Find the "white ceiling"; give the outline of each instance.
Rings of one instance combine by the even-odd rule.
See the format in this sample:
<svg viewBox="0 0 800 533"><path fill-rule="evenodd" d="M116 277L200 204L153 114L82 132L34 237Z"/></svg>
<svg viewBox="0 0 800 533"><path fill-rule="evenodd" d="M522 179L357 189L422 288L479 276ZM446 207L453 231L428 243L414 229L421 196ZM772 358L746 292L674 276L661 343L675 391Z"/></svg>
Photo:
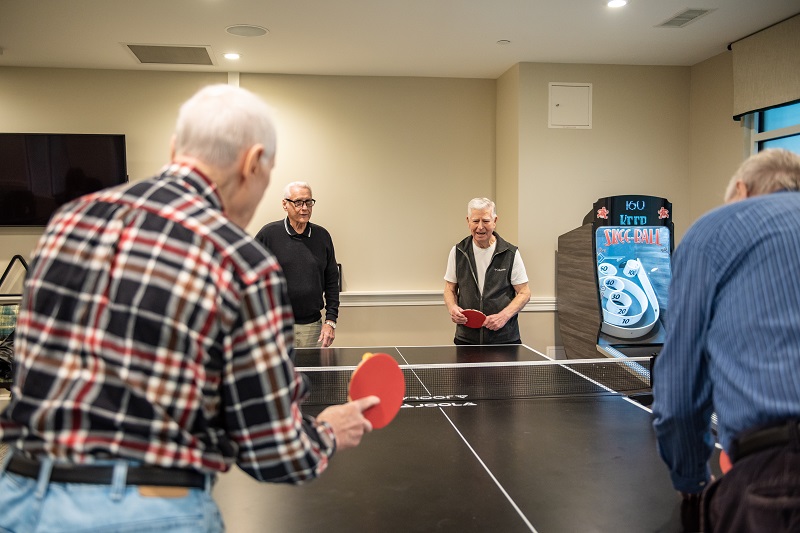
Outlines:
<svg viewBox="0 0 800 533"><path fill-rule="evenodd" d="M725 51L728 44L800 12L800 0L631 0L625 8L610 9L603 0L59 0L0 0L0 66L83 68L139 70L171 70L303 74L496 78L516 63L529 62L690 66ZM124 44L209 46L214 66L143 65L139 63ZM660 23L689 8L715 10L682 28L657 28ZM225 28L239 23L267 27L269 34L259 37L238 37L227 33ZM226 60L221 54L235 50L243 55L237 63Z"/></svg>

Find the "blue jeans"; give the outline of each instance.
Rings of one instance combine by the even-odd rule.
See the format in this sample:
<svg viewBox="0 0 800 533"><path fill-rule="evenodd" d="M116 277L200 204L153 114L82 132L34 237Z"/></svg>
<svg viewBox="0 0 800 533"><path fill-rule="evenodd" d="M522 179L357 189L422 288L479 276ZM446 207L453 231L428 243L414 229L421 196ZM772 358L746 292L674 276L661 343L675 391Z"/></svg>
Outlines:
<svg viewBox="0 0 800 533"><path fill-rule="evenodd" d="M205 489L187 488L187 494L175 498L143 496L137 486L126 486L124 481L128 462L115 461L115 482L110 485L102 485L49 482L49 462L45 460L38 480L5 471L5 464L0 465L0 533L73 532L158 532L195 533L199 532L218 533L225 530L219 510L211 495L211 479L210 475ZM9 454L4 463L11 459Z"/></svg>

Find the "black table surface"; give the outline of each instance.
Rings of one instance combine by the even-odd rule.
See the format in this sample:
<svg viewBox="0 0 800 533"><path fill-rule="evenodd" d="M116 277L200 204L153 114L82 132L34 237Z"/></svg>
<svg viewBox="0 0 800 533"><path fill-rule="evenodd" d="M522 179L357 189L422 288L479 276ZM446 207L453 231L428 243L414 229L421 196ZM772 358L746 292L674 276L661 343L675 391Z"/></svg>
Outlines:
<svg viewBox="0 0 800 533"><path fill-rule="evenodd" d="M213 491L229 531L325 532L414 532L418 531L487 532L631 532L680 531L679 498L669 482L667 469L658 457L649 410L620 394L512 399L406 402L391 425L366 435L359 448L338 452L321 478L300 486L256 482L237 468L221 476ZM331 350L298 350L297 367L357 364L364 352L388 352L407 364L467 362L486 360L544 360L546 356L524 347L399 347L339 348ZM305 406L303 411L314 415L325 406Z"/></svg>

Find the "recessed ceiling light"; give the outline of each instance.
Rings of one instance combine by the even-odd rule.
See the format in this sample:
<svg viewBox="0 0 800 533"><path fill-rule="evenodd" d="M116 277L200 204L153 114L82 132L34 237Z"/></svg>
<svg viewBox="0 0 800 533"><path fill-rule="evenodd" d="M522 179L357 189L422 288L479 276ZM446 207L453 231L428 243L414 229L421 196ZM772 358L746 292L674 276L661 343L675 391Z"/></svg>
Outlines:
<svg viewBox="0 0 800 533"><path fill-rule="evenodd" d="M240 54L236 53L226 53L222 56L226 59L231 60L236 60L240 59Z"/></svg>
<svg viewBox="0 0 800 533"><path fill-rule="evenodd" d="M628 3L627 0L609 0L607 4L608 7L615 8L623 7L624 6Z"/></svg>
<svg viewBox="0 0 800 533"><path fill-rule="evenodd" d="M501 45L506 45L511 44L511 41L506 39L501 39L496 42L496 44Z"/></svg>
<svg viewBox="0 0 800 533"><path fill-rule="evenodd" d="M252 25L240 24L242 25L233 25L226 28L226 32L233 35L245 37L255 37L262 36L268 33L270 31L263 27Z"/></svg>

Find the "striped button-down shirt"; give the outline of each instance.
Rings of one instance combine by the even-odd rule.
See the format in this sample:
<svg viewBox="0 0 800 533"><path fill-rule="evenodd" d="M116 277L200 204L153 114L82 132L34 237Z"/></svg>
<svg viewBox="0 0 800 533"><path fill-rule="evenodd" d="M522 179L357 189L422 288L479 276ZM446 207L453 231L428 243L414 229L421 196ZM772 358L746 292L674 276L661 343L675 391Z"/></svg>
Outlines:
<svg viewBox="0 0 800 533"><path fill-rule="evenodd" d="M164 467L192 468L206 472L224 471L234 462L258 480L300 482L322 473L334 448L332 428L303 416L298 405L308 389L292 365L290 344L293 321L284 278L274 257L227 218L214 184L193 169L176 165L166 168L161 176L100 192L68 204L54 216L37 246L26 283L15 336L16 372L11 404L0 417L0 439L36 457L45 455L77 463L120 457Z"/></svg>
<svg viewBox="0 0 800 533"><path fill-rule="evenodd" d="M726 205L704 216L692 226L675 252L664 348L656 360L654 371L654 424L662 457L668 465L675 489L694 494L702 489L709 476L707 462L714 443L709 428L712 411L718 415L718 437L723 448L728 450L734 437L747 429L800 416L800 243L800 192L777 192Z"/></svg>

